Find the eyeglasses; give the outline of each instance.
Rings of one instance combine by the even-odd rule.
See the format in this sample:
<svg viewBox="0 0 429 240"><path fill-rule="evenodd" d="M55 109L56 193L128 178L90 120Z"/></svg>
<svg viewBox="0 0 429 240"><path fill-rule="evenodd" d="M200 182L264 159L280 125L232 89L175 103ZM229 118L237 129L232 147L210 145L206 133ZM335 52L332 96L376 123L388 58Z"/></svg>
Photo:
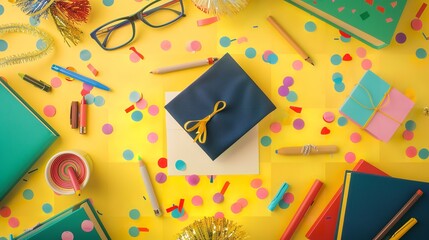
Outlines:
<svg viewBox="0 0 429 240"><path fill-rule="evenodd" d="M164 3L160 3L160 0L156 0L149 4L134 14L129 16L116 19L102 25L90 33L90 36L105 50L114 50L125 46L133 40L135 36L135 25L134 21L140 20L147 25L153 28L159 28L173 23L185 16L183 3L182 0L174 0Z"/></svg>

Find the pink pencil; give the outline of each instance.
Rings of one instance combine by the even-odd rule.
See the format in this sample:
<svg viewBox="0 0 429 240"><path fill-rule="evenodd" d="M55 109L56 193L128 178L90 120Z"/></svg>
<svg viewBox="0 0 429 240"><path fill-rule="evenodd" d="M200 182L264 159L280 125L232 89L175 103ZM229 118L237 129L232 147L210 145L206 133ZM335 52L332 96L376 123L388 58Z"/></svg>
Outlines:
<svg viewBox="0 0 429 240"><path fill-rule="evenodd" d="M74 190L76 194L80 196L81 191L80 188L80 184L77 178L75 171L72 167L68 167L67 170L67 172L69 176Z"/></svg>
<svg viewBox="0 0 429 240"><path fill-rule="evenodd" d="M323 184L320 180L316 179L306 196L296 212L288 226L281 237L281 240L288 240L292 238L292 236L308 210L314 201Z"/></svg>

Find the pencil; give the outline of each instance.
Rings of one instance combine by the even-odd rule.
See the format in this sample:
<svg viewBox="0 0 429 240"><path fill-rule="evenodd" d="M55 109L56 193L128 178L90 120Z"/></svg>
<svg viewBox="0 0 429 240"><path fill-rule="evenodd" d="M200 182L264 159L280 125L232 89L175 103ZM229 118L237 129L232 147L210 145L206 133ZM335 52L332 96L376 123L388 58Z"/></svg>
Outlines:
<svg viewBox="0 0 429 240"><path fill-rule="evenodd" d="M304 145L304 146L284 147L276 150L276 154L283 155L300 155L321 154L327 154L334 153L338 151L338 147L334 145L323 145L319 146L311 145Z"/></svg>
<svg viewBox="0 0 429 240"><path fill-rule="evenodd" d="M404 236L417 222L417 219L415 218L410 218L402 227L395 232L389 240L398 240Z"/></svg>
<svg viewBox="0 0 429 240"><path fill-rule="evenodd" d="M272 16L269 16L267 19L270 24L281 34L283 38L285 38L288 43L292 46L303 59L314 66L315 65L313 61L305 51L293 40L290 36L277 22Z"/></svg>
<svg viewBox="0 0 429 240"><path fill-rule="evenodd" d="M141 157L140 156L138 157L139 163L140 172L144 182L146 190L148 194L153 210L156 216L161 216L162 214L161 210L159 206L158 201L155 194L147 169Z"/></svg>
<svg viewBox="0 0 429 240"><path fill-rule="evenodd" d="M405 204L394 216L372 240L376 240L383 239L385 236L390 230L417 201L422 195L423 191L419 189L416 192Z"/></svg>
<svg viewBox="0 0 429 240"><path fill-rule="evenodd" d="M217 58L206 58L208 59L199 60L191 62L184 63L171 66L163 67L157 69L150 72L150 73L155 74L160 74L183 70L207 65L210 65L214 63L219 59Z"/></svg>

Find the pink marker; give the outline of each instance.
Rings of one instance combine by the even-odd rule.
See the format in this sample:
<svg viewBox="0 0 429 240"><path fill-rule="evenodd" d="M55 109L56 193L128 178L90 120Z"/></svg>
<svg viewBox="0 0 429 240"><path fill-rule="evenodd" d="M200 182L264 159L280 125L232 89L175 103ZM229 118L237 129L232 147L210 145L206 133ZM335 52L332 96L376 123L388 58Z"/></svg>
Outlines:
<svg viewBox="0 0 429 240"><path fill-rule="evenodd" d="M85 99L86 98L82 98L81 105L80 104L79 121L79 130L80 134L85 134L87 130L87 105Z"/></svg>
<svg viewBox="0 0 429 240"><path fill-rule="evenodd" d="M76 173L73 167L68 167L67 170L67 172L70 178L70 180L72 184L74 190L76 194L80 196L81 191L80 188L80 184L76 175Z"/></svg>
<svg viewBox="0 0 429 240"><path fill-rule="evenodd" d="M216 203L220 203L224 201L224 194L226 191L230 183L229 181L226 181L221 191L222 192L215 193L213 197L213 201Z"/></svg>

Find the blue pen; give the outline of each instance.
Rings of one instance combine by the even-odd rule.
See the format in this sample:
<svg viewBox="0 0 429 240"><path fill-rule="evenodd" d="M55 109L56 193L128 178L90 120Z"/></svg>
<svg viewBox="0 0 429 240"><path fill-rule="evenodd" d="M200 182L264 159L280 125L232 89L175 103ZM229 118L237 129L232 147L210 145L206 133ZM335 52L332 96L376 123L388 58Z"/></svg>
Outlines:
<svg viewBox="0 0 429 240"><path fill-rule="evenodd" d="M51 69L55 71L63 74L70 77L83 82L92 86L105 90L109 91L110 89L110 88L94 80L79 74L69 70L61 67L57 65L53 64L51 68Z"/></svg>
<svg viewBox="0 0 429 240"><path fill-rule="evenodd" d="M284 194L285 194L287 190L289 185L285 182L281 185L281 186L276 195L269 205L268 208L270 211L274 211L275 208L282 199Z"/></svg>

